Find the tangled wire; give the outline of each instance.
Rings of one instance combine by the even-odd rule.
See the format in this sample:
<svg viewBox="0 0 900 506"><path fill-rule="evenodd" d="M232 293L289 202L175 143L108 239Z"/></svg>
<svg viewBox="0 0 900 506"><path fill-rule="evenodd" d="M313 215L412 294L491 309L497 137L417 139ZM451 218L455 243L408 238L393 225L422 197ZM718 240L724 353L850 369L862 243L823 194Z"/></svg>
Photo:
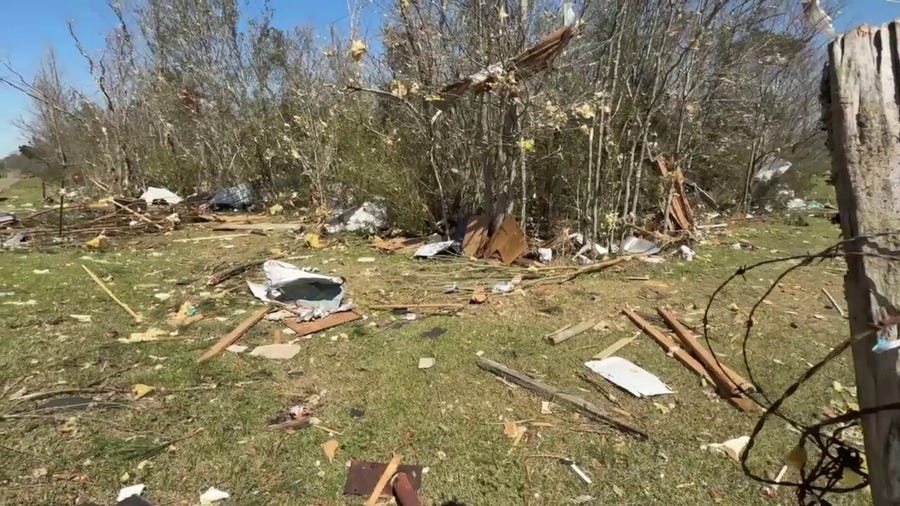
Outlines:
<svg viewBox="0 0 900 506"><path fill-rule="evenodd" d="M883 411L900 410L900 403L896 403L848 411L813 424L806 424L787 415L781 409L785 402L824 367L858 341L876 335L882 338L882 333L900 323L900 315L885 315L880 321L869 324L869 329L851 336L836 346L821 360L807 370L776 399L771 399L763 389L751 398L764 410L756 424L740 460L744 475L764 484L795 488L800 505L830 505L825 496L830 493L847 493L863 489L869 484L862 450L847 442L843 436L848 431L859 426L861 417ZM704 312L703 332L706 343L711 350L709 317L711 308L719 295L731 282L751 271L768 265L797 262L780 273L753 306L746 320L742 343L743 360L751 382L758 385L748 359L747 345L753 331L754 316L763 302L785 278L796 270L830 259L858 256L877 257L891 261L900 261L900 257L877 251L849 251L848 244L880 237L900 235L899 231L857 237L839 242L818 253L770 259L740 268L720 285L712 294ZM781 419L801 433L796 451L803 455L799 481L794 482L772 479L753 473L747 462L758 436L771 418ZM849 486L841 483L849 471L861 477L859 482ZM807 447L815 449L818 455L815 459L807 460Z"/></svg>

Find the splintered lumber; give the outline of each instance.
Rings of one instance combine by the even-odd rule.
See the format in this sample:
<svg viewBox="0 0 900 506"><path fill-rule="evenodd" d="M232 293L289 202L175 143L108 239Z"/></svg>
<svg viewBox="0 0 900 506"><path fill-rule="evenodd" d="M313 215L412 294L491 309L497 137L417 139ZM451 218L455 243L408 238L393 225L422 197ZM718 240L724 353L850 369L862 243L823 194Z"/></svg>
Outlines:
<svg viewBox="0 0 900 506"><path fill-rule="evenodd" d="M826 288L822 287L822 291L825 295L834 309L839 313L842 318L846 318L846 315L843 310L831 294L827 290Z"/></svg>
<svg viewBox="0 0 900 506"><path fill-rule="evenodd" d="M563 274L533 279L524 280L519 286L523 288L533 286L552 283L562 284L573 280L582 275L601 271L630 260L638 255L627 255L614 258L590 265L582 267L569 274Z"/></svg>
<svg viewBox="0 0 900 506"><path fill-rule="evenodd" d="M269 305L265 305L250 315L234 329L206 351L201 357L197 359L197 363L202 363L211 359L222 353L227 348L236 342L254 326L263 319L270 309Z"/></svg>
<svg viewBox="0 0 900 506"><path fill-rule="evenodd" d="M530 377L522 373L509 368L502 364L478 356L477 364L480 368L506 379L515 384L530 390L551 401L562 401L577 411L594 420L607 424L639 439L647 439L648 435L645 431L628 421L609 413L600 407L581 398L564 392L557 388Z"/></svg>
<svg viewBox="0 0 900 506"><path fill-rule="evenodd" d="M127 206L121 204L113 200L112 203L116 206L127 211L142 220L154 226L159 230L164 230L164 227L146 217L145 215L134 210Z"/></svg>
<svg viewBox="0 0 900 506"><path fill-rule="evenodd" d="M82 264L82 267L97 285L115 302L138 322L141 322L141 318L130 306L119 299L106 285L100 278L89 269L86 265Z"/></svg>
<svg viewBox="0 0 900 506"><path fill-rule="evenodd" d="M591 360L602 360L611 356L621 349L629 344L635 340L640 334L640 331L631 337L625 338L620 339L597 354Z"/></svg>
<svg viewBox="0 0 900 506"><path fill-rule="evenodd" d="M592 328L598 324L598 320L586 320L576 325L564 327L544 337L552 344L559 344Z"/></svg>
<svg viewBox="0 0 900 506"><path fill-rule="evenodd" d="M283 320L284 324L296 333L297 337L301 337L323 331L340 325L358 320L363 317L354 311L341 311L343 312L334 313L317 320L302 322L295 318L287 318Z"/></svg>
<svg viewBox="0 0 900 506"><path fill-rule="evenodd" d="M466 307L466 304L452 303L428 303L424 304L410 303L407 304L370 305L369 308L375 310L413 309L462 309Z"/></svg>
<svg viewBox="0 0 900 506"><path fill-rule="evenodd" d="M211 230L222 231L238 231L247 230L260 232L271 231L291 231L303 228L307 224L301 223L225 223L211 227Z"/></svg>
<svg viewBox="0 0 900 506"><path fill-rule="evenodd" d="M696 339L691 331L680 322L674 314L660 306L657 311L683 343L705 367L717 385L725 389L732 395L736 395L750 391L747 387L752 388L752 384L738 375L733 371L728 370L713 356L711 352Z"/></svg>
<svg viewBox="0 0 900 506"><path fill-rule="evenodd" d="M371 494L367 500L364 506L375 506L381 494L381 492L396 472L400 464L402 456L396 453L389 462L383 472L376 484Z"/></svg>
<svg viewBox="0 0 900 506"><path fill-rule="evenodd" d="M705 368L687 351L679 346L662 331L657 328L633 311L629 310L623 310L623 313L639 328L652 338L666 350L666 352L671 354L684 365L711 384L715 383Z"/></svg>

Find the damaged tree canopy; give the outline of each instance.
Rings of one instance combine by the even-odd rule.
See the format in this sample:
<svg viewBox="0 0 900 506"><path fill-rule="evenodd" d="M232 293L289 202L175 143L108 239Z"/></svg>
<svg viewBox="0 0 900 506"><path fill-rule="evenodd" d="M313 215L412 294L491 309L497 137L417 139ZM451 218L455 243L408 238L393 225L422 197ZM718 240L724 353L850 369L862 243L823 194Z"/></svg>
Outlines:
<svg viewBox="0 0 900 506"><path fill-rule="evenodd" d="M478 94L489 91L494 84L511 76L516 80L523 81L528 79L541 72L545 71L561 53L574 35L573 27L562 27L545 36L535 44L513 58L503 63L495 63L478 72L446 86L441 91L441 96L446 101L451 101L459 98L468 91Z"/></svg>

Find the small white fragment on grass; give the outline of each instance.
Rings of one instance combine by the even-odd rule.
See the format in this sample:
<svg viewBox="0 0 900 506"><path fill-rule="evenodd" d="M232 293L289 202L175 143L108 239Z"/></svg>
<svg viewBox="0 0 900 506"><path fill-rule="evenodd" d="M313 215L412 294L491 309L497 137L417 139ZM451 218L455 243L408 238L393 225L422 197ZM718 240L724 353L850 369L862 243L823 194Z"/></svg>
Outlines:
<svg viewBox="0 0 900 506"><path fill-rule="evenodd" d="M375 262L376 259L373 257L361 257L356 260L360 263L371 263Z"/></svg>
<svg viewBox="0 0 900 506"><path fill-rule="evenodd" d="M170 292L168 293L155 293L154 296L157 299L161 301L165 301L170 299L172 297L172 293Z"/></svg>
<svg viewBox="0 0 900 506"><path fill-rule="evenodd" d="M258 356L269 359L276 360L287 360L291 359L299 353L301 349L300 345L292 344L283 344L272 344L255 347L250 353L251 356Z"/></svg>
<svg viewBox="0 0 900 506"><path fill-rule="evenodd" d="M430 357L423 357L419 359L418 368L421 369L429 369L435 365L435 359Z"/></svg>
<svg viewBox="0 0 900 506"><path fill-rule="evenodd" d="M49 274L51 270L47 269L39 270L40 269L36 269L32 271L34 274L39 275Z"/></svg>
<svg viewBox="0 0 900 506"><path fill-rule="evenodd" d="M8 301L3 303L4 305L23 306L33 306L37 304L37 301L33 299L29 299L31 300L23 301Z"/></svg>
<svg viewBox="0 0 900 506"><path fill-rule="evenodd" d="M236 345L231 345L226 348L227 351L235 353L241 353L245 352L248 348L248 346L239 345L235 344Z"/></svg>
<svg viewBox="0 0 900 506"><path fill-rule="evenodd" d="M484 355L484 351L482 350L478 350L475 355L480 357Z"/></svg>
<svg viewBox="0 0 900 506"><path fill-rule="evenodd" d="M132 486L123 487L119 492L117 497L116 502L120 502L130 497L137 495L142 495L147 487L143 484L130 485Z"/></svg>
<svg viewBox="0 0 900 506"><path fill-rule="evenodd" d="M88 323L92 322L92 316L90 315L73 314L69 314L70 318L82 323Z"/></svg>
<svg viewBox="0 0 900 506"><path fill-rule="evenodd" d="M542 401L541 404L541 414L547 415L552 414L551 407L551 403L548 401Z"/></svg>
<svg viewBox="0 0 900 506"><path fill-rule="evenodd" d="M116 341L123 343L136 343L153 341L157 341L161 337L167 335L167 332L157 328L150 328L145 332L131 333L129 338L120 338Z"/></svg>
<svg viewBox="0 0 900 506"><path fill-rule="evenodd" d="M230 498L230 494L224 491L218 489L214 487L211 487L203 493L200 497L200 505L206 505L213 504L217 502L225 500Z"/></svg>
<svg viewBox="0 0 900 506"><path fill-rule="evenodd" d="M726 441L722 443L715 443L703 446L701 449L707 449L721 453L728 456L737 462L739 462L742 454L750 439L750 436L743 436Z"/></svg>

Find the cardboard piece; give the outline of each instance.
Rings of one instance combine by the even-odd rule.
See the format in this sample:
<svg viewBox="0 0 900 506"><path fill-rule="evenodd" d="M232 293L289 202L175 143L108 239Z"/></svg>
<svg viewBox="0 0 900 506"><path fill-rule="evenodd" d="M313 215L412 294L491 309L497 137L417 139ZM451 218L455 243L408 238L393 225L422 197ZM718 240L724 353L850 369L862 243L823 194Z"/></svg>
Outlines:
<svg viewBox="0 0 900 506"><path fill-rule="evenodd" d="M514 217L507 215L503 220L499 227L495 230L485 249L483 256L485 258L498 258L504 265L510 265L524 254L527 250L528 246L525 234L519 226Z"/></svg>

